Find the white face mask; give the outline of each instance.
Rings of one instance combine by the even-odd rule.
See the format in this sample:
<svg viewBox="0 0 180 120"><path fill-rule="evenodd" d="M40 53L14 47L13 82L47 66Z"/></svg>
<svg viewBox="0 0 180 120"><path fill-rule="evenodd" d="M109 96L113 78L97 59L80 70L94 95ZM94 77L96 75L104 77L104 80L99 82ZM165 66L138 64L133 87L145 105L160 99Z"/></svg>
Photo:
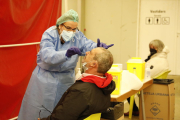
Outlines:
<svg viewBox="0 0 180 120"><path fill-rule="evenodd" d="M60 35L60 39L62 35L63 40L66 42L70 41L75 35L75 33L73 31L69 31L63 30L61 34Z"/></svg>
<svg viewBox="0 0 180 120"><path fill-rule="evenodd" d="M88 62L84 62L82 65L82 66L84 70L84 72L90 68L86 67L87 63L90 63ZM90 62L91 62L91 61L90 60Z"/></svg>

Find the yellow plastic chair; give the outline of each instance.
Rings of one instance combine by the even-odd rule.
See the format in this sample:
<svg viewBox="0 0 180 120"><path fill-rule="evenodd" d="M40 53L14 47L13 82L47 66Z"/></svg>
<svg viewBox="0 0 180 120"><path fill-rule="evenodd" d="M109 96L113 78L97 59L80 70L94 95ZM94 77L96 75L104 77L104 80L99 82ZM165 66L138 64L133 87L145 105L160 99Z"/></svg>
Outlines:
<svg viewBox="0 0 180 120"><path fill-rule="evenodd" d="M129 117L131 120L132 116L133 108L134 100L134 96L133 94L130 98L130 102L129 111Z"/></svg>
<svg viewBox="0 0 180 120"><path fill-rule="evenodd" d="M169 71L166 71L163 73L153 78L158 79L166 79L168 75L169 72L171 72L171 70L167 70Z"/></svg>
<svg viewBox="0 0 180 120"><path fill-rule="evenodd" d="M101 113L95 113L97 114L93 114L83 120L100 120L101 116Z"/></svg>

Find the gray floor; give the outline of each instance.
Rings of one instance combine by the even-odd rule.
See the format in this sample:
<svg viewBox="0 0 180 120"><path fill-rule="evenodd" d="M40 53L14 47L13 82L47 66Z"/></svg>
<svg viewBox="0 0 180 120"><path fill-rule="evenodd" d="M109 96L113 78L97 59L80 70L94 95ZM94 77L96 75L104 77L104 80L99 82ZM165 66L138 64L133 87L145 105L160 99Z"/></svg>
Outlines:
<svg viewBox="0 0 180 120"><path fill-rule="evenodd" d="M169 74L168 79L174 79L175 87L175 113L174 120L180 120L180 76L176 76L170 75ZM125 115L124 120L139 120L139 117L135 116L132 117L132 119L129 119L127 115L126 117Z"/></svg>

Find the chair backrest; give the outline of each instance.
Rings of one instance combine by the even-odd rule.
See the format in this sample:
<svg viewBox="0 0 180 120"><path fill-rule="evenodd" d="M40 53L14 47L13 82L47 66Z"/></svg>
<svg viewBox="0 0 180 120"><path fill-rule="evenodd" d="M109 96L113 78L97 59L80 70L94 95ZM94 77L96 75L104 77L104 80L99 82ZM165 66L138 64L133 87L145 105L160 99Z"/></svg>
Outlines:
<svg viewBox="0 0 180 120"><path fill-rule="evenodd" d="M171 72L171 70L167 70L169 71L166 71L158 76L155 77L155 79L166 79L169 72Z"/></svg>
<svg viewBox="0 0 180 120"><path fill-rule="evenodd" d="M101 116L101 113L95 113L97 114L93 114L83 120L100 120Z"/></svg>

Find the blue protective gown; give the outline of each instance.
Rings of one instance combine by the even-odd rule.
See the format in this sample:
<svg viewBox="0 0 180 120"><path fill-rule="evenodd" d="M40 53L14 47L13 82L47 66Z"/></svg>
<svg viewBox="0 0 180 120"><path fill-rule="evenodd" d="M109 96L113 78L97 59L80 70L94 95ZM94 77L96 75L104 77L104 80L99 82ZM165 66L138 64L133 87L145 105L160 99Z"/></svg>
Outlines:
<svg viewBox="0 0 180 120"><path fill-rule="evenodd" d="M74 83L75 79L75 68L78 61L78 55L74 55L69 58L65 56L65 55L67 51L70 47L75 46L79 48L82 53L82 55L85 55L85 52L92 50L92 49L97 47L97 44L92 41L87 39L82 32L78 31L75 34L71 41L66 42L62 45L59 36L58 31L55 26L53 26L46 30L43 35L42 38L40 45L40 50L37 56L37 65L34 71L33 72L24 96L18 118L18 120L37 120L38 117L39 119L39 113L40 111L40 116L41 118L49 116L51 114L45 108L52 112L54 108L58 102L65 91Z"/></svg>

